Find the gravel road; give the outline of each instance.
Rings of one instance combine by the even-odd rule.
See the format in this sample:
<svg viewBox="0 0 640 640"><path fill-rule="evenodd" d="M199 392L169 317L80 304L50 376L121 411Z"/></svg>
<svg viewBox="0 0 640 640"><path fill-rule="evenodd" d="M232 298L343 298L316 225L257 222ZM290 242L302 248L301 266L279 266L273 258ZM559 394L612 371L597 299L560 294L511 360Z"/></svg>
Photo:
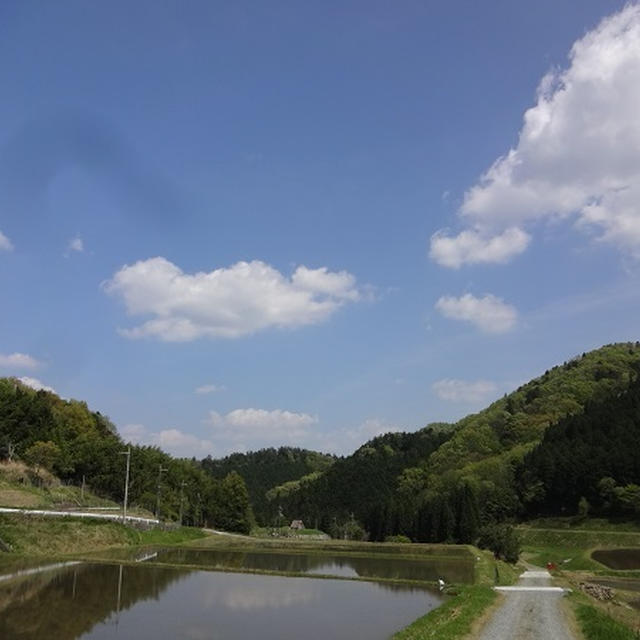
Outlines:
<svg viewBox="0 0 640 640"><path fill-rule="evenodd" d="M524 591L512 590L504 593L504 602L494 613L480 633L477 640L576 640L569 627L561 606L561 600L563 596L562 592L528 590ZM525 571L516 586L529 589L537 587L551 587L551 575L545 571Z"/></svg>

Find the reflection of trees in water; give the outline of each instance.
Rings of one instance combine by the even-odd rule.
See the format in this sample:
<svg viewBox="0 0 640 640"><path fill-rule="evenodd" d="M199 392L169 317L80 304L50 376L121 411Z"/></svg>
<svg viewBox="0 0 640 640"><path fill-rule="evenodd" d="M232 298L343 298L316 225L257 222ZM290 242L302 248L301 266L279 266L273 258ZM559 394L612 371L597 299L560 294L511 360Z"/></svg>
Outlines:
<svg viewBox="0 0 640 640"><path fill-rule="evenodd" d="M441 578L450 583L472 583L474 578L474 568L472 559L419 559L340 556L268 553L258 553L231 551L198 551L186 549L172 549L159 553L158 562L239 569L251 569L269 571L305 573L311 572L331 574L336 571L336 567L342 570L346 569L361 577L409 580L435 581Z"/></svg>
<svg viewBox="0 0 640 640"><path fill-rule="evenodd" d="M104 621L113 615L114 623L119 612L130 608L139 601L155 599L173 583L188 575L189 571L184 571L151 567L137 567L117 565L76 565L56 571L45 572L6 583L0 583L0 638L9 640L40 639L72 640L93 628L98 623Z"/></svg>

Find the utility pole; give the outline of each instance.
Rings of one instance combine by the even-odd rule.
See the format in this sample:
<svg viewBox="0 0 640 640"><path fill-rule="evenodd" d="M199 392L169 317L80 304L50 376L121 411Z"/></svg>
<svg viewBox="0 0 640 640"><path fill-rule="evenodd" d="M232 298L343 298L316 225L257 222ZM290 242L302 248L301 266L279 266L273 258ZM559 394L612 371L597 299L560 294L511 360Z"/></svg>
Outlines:
<svg viewBox="0 0 640 640"><path fill-rule="evenodd" d="M157 487L157 493L156 514L156 519L160 520L160 501L161 483L161 479L162 473L168 471L168 469L163 467L160 463L159 467Z"/></svg>
<svg viewBox="0 0 640 640"><path fill-rule="evenodd" d="M180 503L179 522L180 526L182 526L183 520L183 508L184 490L184 486L187 484L186 481L182 481L181 483L180 498Z"/></svg>
<svg viewBox="0 0 640 640"><path fill-rule="evenodd" d="M123 523L126 523L128 500L129 474L130 476L130 461L131 449L130 445L126 451L119 452L119 454L127 456L126 467L125 490L124 494L123 511ZM83 477L83 487L84 485L84 475Z"/></svg>

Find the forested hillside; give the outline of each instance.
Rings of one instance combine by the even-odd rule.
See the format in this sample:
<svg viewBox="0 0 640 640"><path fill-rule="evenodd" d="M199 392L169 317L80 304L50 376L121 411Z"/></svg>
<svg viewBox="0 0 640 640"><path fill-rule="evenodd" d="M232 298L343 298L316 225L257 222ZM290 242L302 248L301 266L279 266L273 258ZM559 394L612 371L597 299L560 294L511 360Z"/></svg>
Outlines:
<svg viewBox="0 0 640 640"><path fill-rule="evenodd" d="M284 521L297 519L337 536L358 537L366 533L375 541L398 533L419 541L474 541L483 525L539 515L564 515L591 512L640 518L640 342L610 345L575 358L548 371L480 411L453 424L432 424L412 433L391 433L372 439L349 457L339 458L300 449L285 447L200 461L173 458L155 447L132 446L130 502L155 512L160 468L161 515L178 520L182 508L184 522L247 532L253 521L249 501L253 502L261 524L271 525L280 513ZM34 391L12 378L0 379L0 456L20 459L48 469L67 482L81 484L83 477L94 492L118 501L122 500L126 446L109 419L78 401L62 399L47 391Z"/></svg>
<svg viewBox="0 0 640 640"><path fill-rule="evenodd" d="M125 445L112 422L102 414L90 411L84 402L62 399L52 393L42 390L36 391L11 378L0 378L0 458L21 459L37 468L44 467L64 481L78 485L84 480L94 493L121 502L123 496L125 476ZM225 529L248 532L252 520L246 487L239 474L231 473L220 479L215 479L203 470L195 460L173 458L156 447L132 446L129 497L130 503L155 512L159 494L161 516L178 519L182 508L183 522L187 524L207 524Z"/></svg>
<svg viewBox="0 0 640 640"><path fill-rule="evenodd" d="M636 381L640 364L640 343L609 345L575 358L551 369L478 413L466 417L451 427L428 427L414 434L390 434L367 443L351 456L337 462L328 470L272 490L268 496L280 505L288 515L319 521L321 526L337 528L357 519L373 540L395 534L404 534L415 540L470 542L483 524L521 517L538 504L529 495L536 495L536 478L525 481L526 501L518 488L523 466L535 460L531 453L543 439L549 427L570 416L581 416L586 406L600 406L603 412ZM577 512L579 502L575 492L556 505L559 512ZM626 484L640 481L635 468L616 480ZM617 415L611 410L610 420L630 420ZM545 506L554 509L550 495ZM616 465L613 449L611 463Z"/></svg>
<svg viewBox="0 0 640 640"><path fill-rule="evenodd" d="M209 456L202 461L202 467L215 478L220 479L235 471L245 480L256 521L266 526L273 524L277 514L277 509L266 497L267 492L274 487L310 474L323 471L333 464L336 458L334 456L298 448L282 447L277 449L269 448L247 453L234 453L222 459L213 459Z"/></svg>
<svg viewBox="0 0 640 640"><path fill-rule="evenodd" d="M451 425L434 424L414 433L390 433L377 437L363 445L351 456L337 460L326 472L310 474L298 480L286 483L269 491L267 497L272 504L282 508L289 519L302 517L311 526L339 535L340 529L356 520L368 524L372 518L384 518L383 512L394 499L395 480L405 468L415 465L426 458L451 436Z"/></svg>
<svg viewBox="0 0 640 640"><path fill-rule="evenodd" d="M611 518L640 518L640 375L631 384L628 390L611 399L588 402L582 413L564 418L547 430L541 444L525 457L517 472L519 489L525 513L531 516L564 514L599 515Z"/></svg>

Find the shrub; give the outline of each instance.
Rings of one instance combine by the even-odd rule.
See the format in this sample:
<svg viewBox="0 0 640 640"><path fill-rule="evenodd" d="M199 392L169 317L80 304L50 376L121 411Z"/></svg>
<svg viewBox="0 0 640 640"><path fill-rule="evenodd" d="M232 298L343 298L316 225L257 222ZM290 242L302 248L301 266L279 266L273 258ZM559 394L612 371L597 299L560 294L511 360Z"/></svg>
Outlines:
<svg viewBox="0 0 640 640"><path fill-rule="evenodd" d="M411 543L411 539L408 537L404 535L392 535L385 538L385 542L390 543Z"/></svg>
<svg viewBox="0 0 640 640"><path fill-rule="evenodd" d="M503 523L491 523L481 528L477 545L481 548L488 549L492 551L497 558L501 558L512 564L518 561L520 552L521 542L519 535L512 525Z"/></svg>

